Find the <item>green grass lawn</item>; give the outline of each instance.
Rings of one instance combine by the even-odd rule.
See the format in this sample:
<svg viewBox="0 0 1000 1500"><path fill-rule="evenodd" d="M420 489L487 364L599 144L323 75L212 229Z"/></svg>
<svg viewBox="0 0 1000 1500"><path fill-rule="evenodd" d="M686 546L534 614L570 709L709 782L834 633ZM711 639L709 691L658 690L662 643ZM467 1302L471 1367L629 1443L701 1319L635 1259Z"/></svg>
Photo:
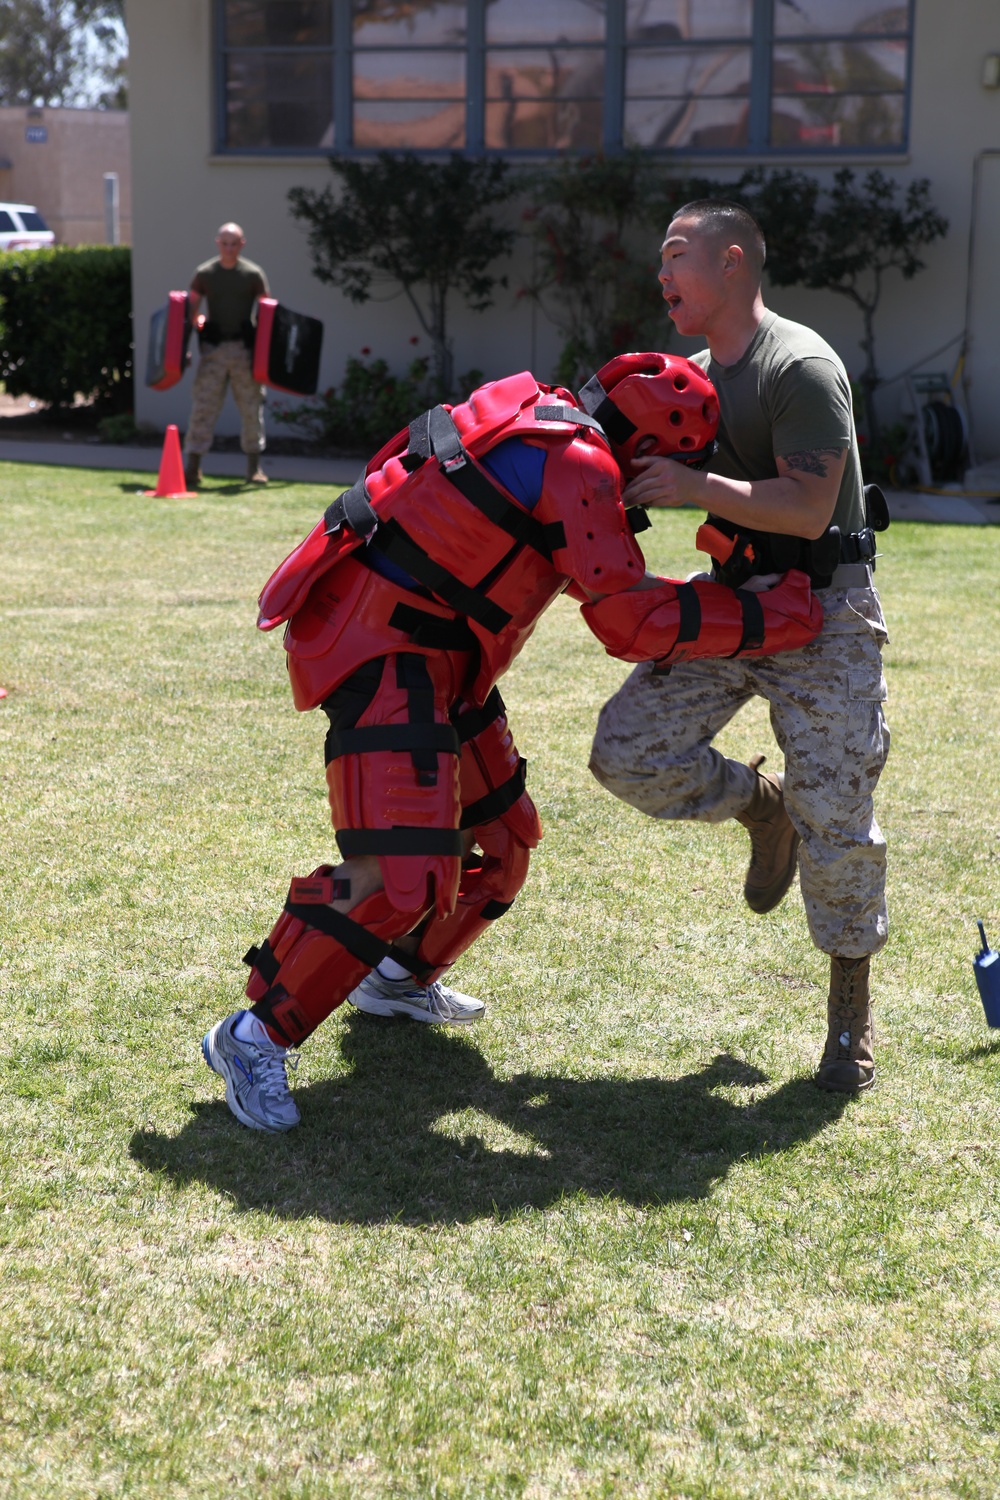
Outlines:
<svg viewBox="0 0 1000 1500"><path fill-rule="evenodd" d="M290 879L332 855L319 718L293 712L279 639L253 630L258 588L330 498L321 489L272 483L263 495L211 480L197 500L139 499L140 476L2 465L0 704L0 1151L0 1495L22 1497L711 1497L958 1497L992 1500L1000 1491L1000 1042L985 1028L971 969L977 914L1000 941L999 529L894 526L878 574L894 640L887 653L893 749L877 804L889 840L892 937L876 968L879 1085L859 1100L821 1094L809 1081L825 1033L825 961L810 945L797 888L771 917L753 918L739 897L747 843L742 828L658 824L614 802L585 771L597 709L624 676L560 600L502 687L547 833L517 906L455 969L460 986L488 1000L487 1020L464 1034L337 1013L304 1050L295 1085L304 1124L280 1139L241 1130L198 1050L202 1031L241 1002L244 948L267 933ZM653 565L675 574L697 566L692 512L661 515L643 539ZM722 740L734 755L773 747L762 704L751 705Z"/></svg>

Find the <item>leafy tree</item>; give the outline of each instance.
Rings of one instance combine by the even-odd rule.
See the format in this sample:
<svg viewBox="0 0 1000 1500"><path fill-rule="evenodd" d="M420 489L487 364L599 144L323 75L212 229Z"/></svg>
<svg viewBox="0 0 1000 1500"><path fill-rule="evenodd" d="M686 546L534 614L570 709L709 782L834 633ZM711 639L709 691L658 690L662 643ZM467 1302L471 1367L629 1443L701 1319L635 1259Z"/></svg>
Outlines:
<svg viewBox="0 0 1000 1500"><path fill-rule="evenodd" d="M866 361L859 380L870 444L876 449L881 439L874 396L881 381L876 360L875 321L886 275L897 271L908 281L925 267L920 251L947 232L948 222L931 204L929 179L913 180L905 189L877 169L869 171L859 184L850 168L837 171L832 186L825 190L816 179L791 170L766 174L759 168L746 173L729 189L715 185L715 194L737 198L748 206L762 225L767 243L767 273L772 285L798 285L831 291L850 299L862 314L864 334L860 342Z"/></svg>
<svg viewBox="0 0 1000 1500"><path fill-rule="evenodd" d="M0 0L0 102L7 105L96 105L124 107L126 55L123 0Z"/></svg>
<svg viewBox="0 0 1000 1500"><path fill-rule="evenodd" d="M451 394L454 382L453 352L448 332L448 300L455 291L477 312L491 305L494 288L506 285L506 277L492 273L493 262L510 253L515 237L513 229L498 222L493 211L513 194L517 183L502 160L473 160L454 154L445 162L425 161L414 154L382 152L372 161L333 159L330 164L339 181L339 190L294 188L289 193L292 215L306 225L317 279L341 287L351 300L362 305L374 296L375 288L388 286L407 298L432 347L432 377L441 396Z"/></svg>
<svg viewBox="0 0 1000 1500"><path fill-rule="evenodd" d="M531 204L526 217L537 246L538 275L526 290L561 331L565 341L555 373L558 382L575 388L613 355L630 350L666 346L671 331L657 281L659 233L662 234L663 191L654 165L637 153L562 160L554 169L540 171L530 179Z"/></svg>

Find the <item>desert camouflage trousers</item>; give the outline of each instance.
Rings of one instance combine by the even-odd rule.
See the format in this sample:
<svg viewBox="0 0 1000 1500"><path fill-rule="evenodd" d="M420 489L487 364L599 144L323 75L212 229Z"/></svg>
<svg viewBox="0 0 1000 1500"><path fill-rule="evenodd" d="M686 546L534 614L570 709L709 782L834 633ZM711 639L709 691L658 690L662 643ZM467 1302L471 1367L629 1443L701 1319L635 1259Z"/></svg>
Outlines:
<svg viewBox="0 0 1000 1500"><path fill-rule="evenodd" d="M231 385L234 399L241 418L241 449L246 454L261 452L265 449L264 416L264 388L252 378L252 355L242 340L227 340L215 346L207 346L202 350L193 384L191 416L184 443L184 456L205 454L211 449L215 426L225 398L227 384Z"/></svg>
<svg viewBox="0 0 1000 1500"><path fill-rule="evenodd" d="M649 663L639 664L601 712L593 744L591 771L612 794L652 817L720 822L741 812L751 799L755 773L744 764L725 758L711 740L750 698L758 694L769 703L772 728L785 758L785 804L801 839L799 858L800 883L812 940L825 953L851 958L874 954L886 941L888 925L885 895L886 844L874 816L873 793L888 753L889 733L882 708L886 695L880 649L888 637L875 588L821 591L825 622L819 637L801 650L751 660L710 659L677 665L660 676Z"/></svg>

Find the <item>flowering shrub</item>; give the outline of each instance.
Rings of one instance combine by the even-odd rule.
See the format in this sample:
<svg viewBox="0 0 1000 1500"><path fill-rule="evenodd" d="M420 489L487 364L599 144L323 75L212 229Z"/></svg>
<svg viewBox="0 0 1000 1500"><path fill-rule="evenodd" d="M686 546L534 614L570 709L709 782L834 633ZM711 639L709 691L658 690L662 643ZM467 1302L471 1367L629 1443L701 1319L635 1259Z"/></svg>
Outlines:
<svg viewBox="0 0 1000 1500"><path fill-rule="evenodd" d="M385 359L349 356L342 385L329 388L318 397L298 405L276 409L276 419L299 428L323 446L360 454L371 454L422 411L434 404L437 399L428 356L414 358L404 375L393 375ZM482 371L472 370L457 379L459 399L482 381ZM362 357L371 355L368 347L361 350Z"/></svg>

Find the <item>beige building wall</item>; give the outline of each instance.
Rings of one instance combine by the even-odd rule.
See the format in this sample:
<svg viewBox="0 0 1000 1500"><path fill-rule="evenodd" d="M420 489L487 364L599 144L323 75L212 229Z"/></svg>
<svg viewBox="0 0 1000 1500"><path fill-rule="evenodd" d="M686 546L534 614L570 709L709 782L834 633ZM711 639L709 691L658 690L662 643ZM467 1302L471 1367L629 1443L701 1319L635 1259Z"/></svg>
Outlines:
<svg viewBox="0 0 1000 1500"><path fill-rule="evenodd" d="M2 107L0 117L0 201L32 203L54 231L58 244L105 244L104 173L116 172L119 178L120 244L131 244L131 183L128 111L60 108Z"/></svg>
<svg viewBox="0 0 1000 1500"><path fill-rule="evenodd" d="M225 218L238 219L248 234L248 254L264 266L276 297L325 321L323 384L339 380L346 356L366 346L401 369L413 354L409 339L421 331L403 299L357 307L313 278L304 232L288 214L287 191L294 185L321 187L333 179L324 159L214 156L211 0L128 0L132 150L137 165L134 206L134 287L138 371L144 370L149 317L171 289L186 287L195 264L214 252L214 231ZM888 379L962 333L965 324L973 170L978 153L1000 145L1000 90L982 87L983 58L1000 50L1000 12L995 0L916 0L909 156L839 158L833 163L809 156L767 158L766 167L791 166L824 178L844 164L862 173L874 166L905 182L922 175L931 178L933 200L950 221L948 238L929 250L928 269L911 282L888 277L877 327L879 367ZM468 313L457 301L453 311L457 369L479 367L490 377L530 365L542 378L550 373L559 348L559 336L516 290L527 279L526 248L509 270L510 285L487 314ZM990 226L1000 221L1000 171L983 171L980 222L987 230L976 236L969 372L978 459L1000 457L1000 371L993 353L1000 339L1000 280L991 274ZM768 291L768 303L783 315L809 322L837 348L855 377L862 368L860 316L845 297L776 287ZM137 389L137 416L161 427L168 421L187 423L190 377L169 393ZM882 393L882 412L889 421L899 413L904 389L898 380ZM748 164L745 157L713 164L720 180L732 179ZM952 370L958 344L931 361L930 368ZM229 405L220 431L237 431L235 410ZM697 165L677 161L678 172Z"/></svg>

